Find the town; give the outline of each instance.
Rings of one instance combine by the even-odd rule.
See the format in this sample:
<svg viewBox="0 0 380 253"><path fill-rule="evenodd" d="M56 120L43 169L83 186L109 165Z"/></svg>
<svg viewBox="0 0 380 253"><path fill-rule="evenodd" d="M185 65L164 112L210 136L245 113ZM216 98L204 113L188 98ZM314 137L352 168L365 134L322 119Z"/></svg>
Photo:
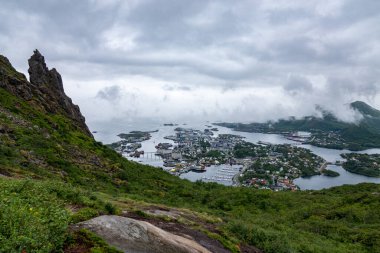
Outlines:
<svg viewBox="0 0 380 253"><path fill-rule="evenodd" d="M298 142L301 144L309 144L315 146L333 149L339 149L360 150L361 146L354 142L346 140L343 136L342 130L332 128L330 129L325 129L311 128L307 129L307 132L301 131L297 131L295 127L291 124L295 122L295 117L288 121L282 120L276 123L267 122L269 123L253 123L249 124L229 123L214 123L214 125L226 127L245 132L265 133L270 134L278 134L284 136L286 139ZM310 121L314 119L313 117L306 117L305 120Z"/></svg>
<svg viewBox="0 0 380 253"><path fill-rule="evenodd" d="M283 135L286 139L298 142L302 144L309 144L314 146L327 148L334 149L349 149L347 148L356 149L352 143L347 143L341 135L340 131L324 131L313 129L308 132L301 132L297 131L289 132L279 132L278 134Z"/></svg>
<svg viewBox="0 0 380 253"><path fill-rule="evenodd" d="M347 143L341 135L339 131L318 131L316 130L312 132L312 136L308 142L310 144L315 146L328 148L337 149L346 149L352 146L352 143L351 146Z"/></svg>
<svg viewBox="0 0 380 253"><path fill-rule="evenodd" d="M156 151L154 155L162 159L162 166L170 173L177 176L190 172L205 173L211 166L220 168L211 176L202 176L201 181L222 183L229 182L235 186L243 186L276 191L285 190L298 190L293 180L299 177L308 177L323 173L327 164L325 160L311 152L307 149L288 144L277 145L261 142L255 144L245 141L242 136L230 134L219 134L217 128L207 125L204 130L179 127L175 128L173 134L163 138L171 141L158 143L155 145ZM120 134L121 141L108 145L113 149L128 156L137 158L144 155L144 151L140 150L142 141L149 140L152 132L133 131L128 134ZM288 134L287 138L302 141L311 137L307 135Z"/></svg>
<svg viewBox="0 0 380 253"><path fill-rule="evenodd" d="M244 185L262 189L283 190L295 190L299 188L292 181L299 177L309 177L315 175L319 175L326 165L326 161L308 150L288 144L274 145L269 144L265 145L257 145L249 142L245 142L235 147L234 153L236 157L244 158L248 162L239 178L240 183Z"/></svg>

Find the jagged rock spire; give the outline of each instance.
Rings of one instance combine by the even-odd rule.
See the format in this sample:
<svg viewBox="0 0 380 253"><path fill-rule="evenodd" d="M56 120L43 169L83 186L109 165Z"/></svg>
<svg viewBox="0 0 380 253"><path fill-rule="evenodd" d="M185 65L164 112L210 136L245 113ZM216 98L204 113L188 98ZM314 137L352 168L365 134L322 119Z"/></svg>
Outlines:
<svg viewBox="0 0 380 253"><path fill-rule="evenodd" d="M62 114L72 119L75 125L92 137L92 135L87 126L78 106L72 103L72 100L64 93L63 84L61 76L55 68L49 70L45 62L44 56L36 49L28 61L29 65L28 71L30 76L30 82L28 82L24 76L13 69L8 60L4 57L0 57L0 87L3 87L15 95L27 100L34 98L34 101L38 101L37 105L44 109L46 112L55 114L58 113Z"/></svg>
<svg viewBox="0 0 380 253"><path fill-rule="evenodd" d="M93 136L85 123L85 119L81 113L79 108L77 105L73 104L71 99L66 95L63 88L63 84L61 76L55 68L49 70L46 65L44 56L36 49L33 54L28 61L29 67L30 83L38 88L46 104L45 106L47 110L53 113L61 112L63 111L78 124L78 126L85 130L88 135Z"/></svg>
<svg viewBox="0 0 380 253"><path fill-rule="evenodd" d="M44 56L43 57L37 49L36 49L33 54L28 61L29 65L28 74L29 72L30 78L30 82L35 85L38 86L45 84L46 84L50 81L48 79L49 71L46 65L45 61Z"/></svg>
<svg viewBox="0 0 380 253"><path fill-rule="evenodd" d="M28 70L30 77L30 82L35 85L39 87L43 85L51 85L53 89L54 88L59 90L60 92L64 92L62 80L61 76L54 67L52 70L48 69L46 65L44 56L36 49L33 54L28 61L29 65L29 69Z"/></svg>

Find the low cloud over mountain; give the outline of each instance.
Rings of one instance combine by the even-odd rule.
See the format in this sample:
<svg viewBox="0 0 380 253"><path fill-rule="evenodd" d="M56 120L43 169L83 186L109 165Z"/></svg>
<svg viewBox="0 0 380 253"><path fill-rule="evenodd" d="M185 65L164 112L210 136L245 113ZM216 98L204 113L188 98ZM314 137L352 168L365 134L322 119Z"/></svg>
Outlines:
<svg viewBox="0 0 380 253"><path fill-rule="evenodd" d="M36 47L60 70L66 85L66 91L81 107L88 120L133 117L152 117L168 119L197 119L206 117L211 120L261 121L294 115L299 116L315 113L315 105L320 104L333 109L344 120L355 120L347 104L356 100L362 100L380 108L380 60L380 30L376 28L380 22L380 2L374 0L356 1L352 0L316 1L285 1L265 0L232 2L228 1L121 1L117 0L107 1L90 0L84 1L29 1L1 1L0 43L1 53L7 55L17 68L26 71L25 59Z"/></svg>

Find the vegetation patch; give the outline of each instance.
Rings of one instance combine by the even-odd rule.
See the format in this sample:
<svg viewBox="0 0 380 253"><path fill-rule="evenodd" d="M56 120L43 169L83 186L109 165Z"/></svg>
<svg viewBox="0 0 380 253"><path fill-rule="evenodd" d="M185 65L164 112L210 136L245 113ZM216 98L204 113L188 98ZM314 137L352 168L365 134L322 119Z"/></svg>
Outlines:
<svg viewBox="0 0 380 253"><path fill-rule="evenodd" d="M82 229L78 231L71 231L65 242L64 249L63 251L66 253L83 253L87 252L96 253L123 253L115 248L110 246L101 238L92 232L85 229Z"/></svg>
<svg viewBox="0 0 380 253"><path fill-rule="evenodd" d="M323 169L322 171L323 175L330 177L338 177L340 174L339 173L332 170L327 169Z"/></svg>

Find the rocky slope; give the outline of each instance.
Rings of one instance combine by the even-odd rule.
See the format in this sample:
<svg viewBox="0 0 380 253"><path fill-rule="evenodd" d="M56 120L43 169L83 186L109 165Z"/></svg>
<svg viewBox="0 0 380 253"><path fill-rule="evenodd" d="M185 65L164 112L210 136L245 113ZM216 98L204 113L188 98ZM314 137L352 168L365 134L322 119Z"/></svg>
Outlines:
<svg viewBox="0 0 380 253"><path fill-rule="evenodd" d="M49 70L46 65L44 56L36 49L28 61L29 65L28 71L30 76L30 82L28 82L25 76L15 70L6 57L0 55L0 85L13 94L29 102L35 106L42 108L46 113L55 114L62 114L72 119L74 123L88 135L92 136L85 122L85 118L81 113L79 107L73 103L71 99L65 93L61 76L55 68Z"/></svg>

